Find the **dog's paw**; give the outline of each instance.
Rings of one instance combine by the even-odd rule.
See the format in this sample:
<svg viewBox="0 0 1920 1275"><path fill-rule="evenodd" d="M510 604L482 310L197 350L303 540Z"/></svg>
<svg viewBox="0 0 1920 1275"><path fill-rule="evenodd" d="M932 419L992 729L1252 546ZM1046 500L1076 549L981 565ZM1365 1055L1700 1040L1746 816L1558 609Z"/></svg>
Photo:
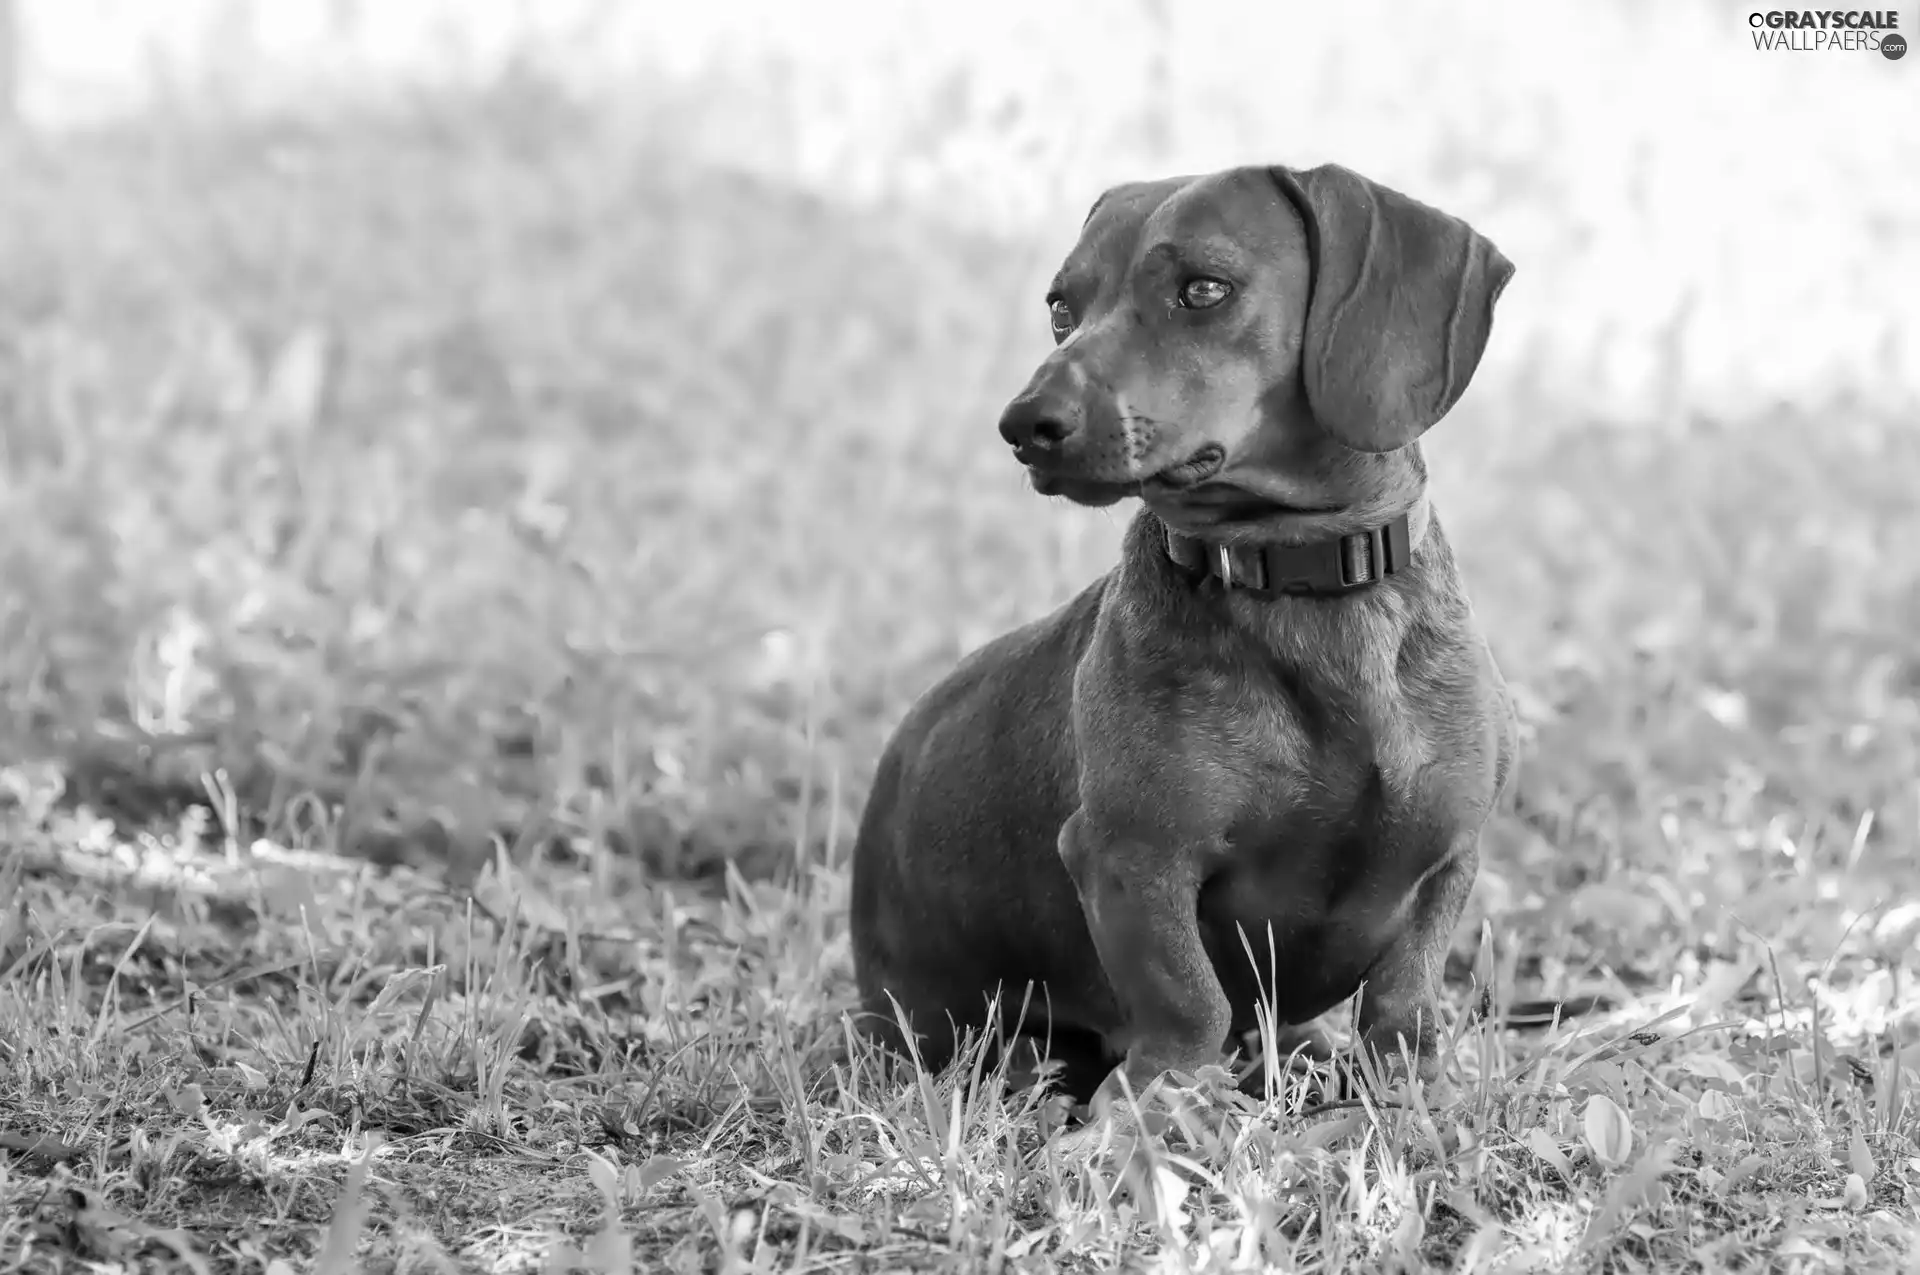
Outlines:
<svg viewBox="0 0 1920 1275"><path fill-rule="evenodd" d="M1089 1158L1118 1154L1123 1159L1130 1157L1143 1139L1168 1147L1216 1145L1226 1124L1235 1113L1246 1115L1254 1105L1236 1089L1231 1071L1218 1065L1203 1067L1194 1075L1176 1071L1162 1074L1137 1093L1118 1073L1097 1091L1086 1108L1076 1109L1083 1122L1076 1128L1060 1132L1054 1144L1062 1153Z"/></svg>
<svg viewBox="0 0 1920 1275"><path fill-rule="evenodd" d="M1054 1151L1065 1160L1079 1162L1101 1159L1113 1154L1130 1155L1135 1142L1143 1131L1140 1116L1129 1106L1111 1106L1102 1111L1087 1110L1079 1125L1059 1130L1051 1141Z"/></svg>

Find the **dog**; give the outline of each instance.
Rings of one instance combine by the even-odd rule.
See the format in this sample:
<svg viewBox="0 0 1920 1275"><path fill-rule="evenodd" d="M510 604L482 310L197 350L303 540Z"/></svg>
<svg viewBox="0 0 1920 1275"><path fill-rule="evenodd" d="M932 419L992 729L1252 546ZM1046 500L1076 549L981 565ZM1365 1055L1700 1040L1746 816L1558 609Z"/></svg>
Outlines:
<svg viewBox="0 0 1920 1275"><path fill-rule="evenodd" d="M1321 1047L1313 1022L1357 993L1358 1040L1384 1061L1434 1076L1443 960L1477 872L1480 831L1513 777L1517 722L1429 495L1419 439L1460 400L1481 361L1512 263L1467 223L1341 167L1256 167L1119 185L1098 197L1046 298L1055 346L998 421L1035 491L1095 508L1140 497L1116 567L1055 612L981 646L912 706L882 752L852 859L851 935L865 1031L938 1071L970 1031L1027 1045L1054 1063L1059 1085L1081 1103L1117 1075L1139 1092L1163 1074L1219 1064L1257 1029L1259 1006Z"/></svg>

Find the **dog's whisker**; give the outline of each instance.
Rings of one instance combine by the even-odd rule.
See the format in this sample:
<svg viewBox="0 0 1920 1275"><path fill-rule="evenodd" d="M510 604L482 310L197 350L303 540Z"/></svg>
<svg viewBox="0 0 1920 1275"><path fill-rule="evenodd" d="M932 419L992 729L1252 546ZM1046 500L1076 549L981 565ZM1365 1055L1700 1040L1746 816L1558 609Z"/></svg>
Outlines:
<svg viewBox="0 0 1920 1275"><path fill-rule="evenodd" d="M1116 392L1115 396L1124 462L1129 476L1137 476L1139 472L1141 443L1134 416L1128 410L1124 393Z"/></svg>

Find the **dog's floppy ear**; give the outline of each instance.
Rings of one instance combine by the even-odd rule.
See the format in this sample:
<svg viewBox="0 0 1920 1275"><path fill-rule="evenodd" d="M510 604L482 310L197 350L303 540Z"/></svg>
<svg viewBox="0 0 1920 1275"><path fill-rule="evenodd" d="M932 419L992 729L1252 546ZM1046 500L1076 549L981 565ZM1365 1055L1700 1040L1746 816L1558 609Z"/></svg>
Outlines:
<svg viewBox="0 0 1920 1275"><path fill-rule="evenodd" d="M1306 170L1272 167L1273 178L1304 219L1313 278L1301 354L1307 402L1321 425L1346 446L1366 452L1390 452L1415 440L1450 410L1468 386L1487 345L1495 302L1515 269L1497 248L1464 222L1338 166L1328 165Z"/></svg>

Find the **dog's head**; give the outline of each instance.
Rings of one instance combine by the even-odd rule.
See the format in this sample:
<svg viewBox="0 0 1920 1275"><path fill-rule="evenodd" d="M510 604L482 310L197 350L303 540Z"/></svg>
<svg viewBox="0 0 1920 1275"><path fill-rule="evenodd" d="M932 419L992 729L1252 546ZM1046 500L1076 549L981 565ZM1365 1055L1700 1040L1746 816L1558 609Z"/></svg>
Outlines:
<svg viewBox="0 0 1920 1275"><path fill-rule="evenodd" d="M1039 491L1098 506L1139 494L1170 525L1220 536L1324 532L1339 522L1388 518L1416 499L1425 473L1412 444L1458 401L1482 359L1496 300L1514 268L1492 243L1458 220L1335 165L1306 170L1257 167L1115 187L1097 200L1047 297L1057 347L1001 416L1000 428Z"/></svg>

